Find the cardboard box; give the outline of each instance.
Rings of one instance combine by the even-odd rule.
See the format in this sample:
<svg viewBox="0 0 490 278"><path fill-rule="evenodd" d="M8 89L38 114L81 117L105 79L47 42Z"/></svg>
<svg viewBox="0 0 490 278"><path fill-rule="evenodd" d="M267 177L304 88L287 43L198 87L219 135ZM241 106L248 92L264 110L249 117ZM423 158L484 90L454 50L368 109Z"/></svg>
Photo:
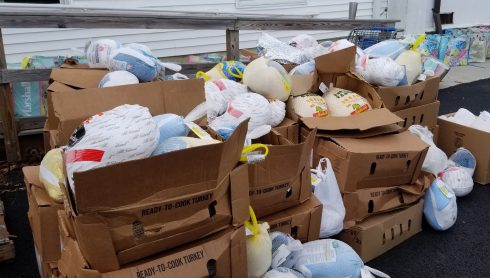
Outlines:
<svg viewBox="0 0 490 278"><path fill-rule="evenodd" d="M57 261L53 262L46 262L42 260L38 250L37 251L37 247L35 247L35 252L36 260L38 267L38 271L41 278L49 278L58 277L59 273L58 274Z"/></svg>
<svg viewBox="0 0 490 278"><path fill-rule="evenodd" d="M375 88L382 100L385 107L391 111L397 111L409 108L431 103L437 100L439 88L440 78L438 77L430 77L425 80L411 85L394 87L377 87Z"/></svg>
<svg viewBox="0 0 490 278"><path fill-rule="evenodd" d="M130 181L129 185L116 188L121 182L114 182L114 177L105 173L114 169L100 168L102 172L87 171L75 174L77 202L71 196L67 202L70 220L73 224L76 237L82 253L92 268L102 272L117 270L120 266L204 237L233 226L240 227L248 217L249 198L248 193L248 165L242 165L230 172L218 183L213 180L217 177L209 177L210 171L205 167L197 168L185 175L173 168L174 176L163 170L170 162L179 163L174 157L163 155L159 161L161 175L152 174L145 178L140 175L139 188L135 185L136 180L129 180L132 171L135 176L134 167L124 168L119 173L128 173L127 175L119 174L126 181ZM117 197L109 198L111 193L118 192ZM148 168L148 165L143 165L137 170ZM96 196L106 196L103 200ZM181 181L175 179L177 174ZM208 164L214 162L208 160ZM148 183L142 181L148 179Z"/></svg>
<svg viewBox="0 0 490 278"><path fill-rule="evenodd" d="M305 242L316 240L319 238L320 227L322 215L323 204L313 195L310 199L302 204L282 211L275 214L264 217L258 220L269 223L271 232L276 231L280 231L291 235L295 238Z"/></svg>
<svg viewBox="0 0 490 278"><path fill-rule="evenodd" d="M439 136L439 125L435 125L434 127L430 128L429 129L433 135L433 141L437 144Z"/></svg>
<svg viewBox="0 0 490 278"><path fill-rule="evenodd" d="M410 132L406 131L398 134L381 135L367 138L343 138L319 139L314 149L314 165L318 165L318 157L325 157L329 158L336 176L341 192L354 192L360 189L409 184L414 184L420 174L421 168L429 146Z"/></svg>
<svg viewBox="0 0 490 278"><path fill-rule="evenodd" d="M475 172L473 178L475 182L484 185L490 183L490 143L490 133L455 123L440 118L438 119L439 131L437 146L440 148L449 156L453 154L459 147L463 147L467 149L475 156L477 163Z"/></svg>
<svg viewBox="0 0 490 278"><path fill-rule="evenodd" d="M309 163L309 156L312 150L316 132L316 130L311 131L303 142L299 143L294 143L274 130L256 141L268 145L269 151L268 155L265 160L253 164L249 164L249 178L250 186L249 190L250 202L257 216L260 217L278 212L284 209L295 206L309 199L312 195L311 182L311 177ZM297 135L295 142L298 141L299 124L293 124L288 128L284 126L282 127L294 131L289 133Z"/></svg>
<svg viewBox="0 0 490 278"><path fill-rule="evenodd" d="M73 174L75 191L67 194L70 215L75 227L75 231L82 253L93 268L104 272L117 269L121 265L203 237L233 225L240 226L248 217L249 198L248 193L248 170L246 164L233 171L239 161L247 129L247 121L240 125L226 142L177 151L157 156L112 165ZM48 99L53 112L48 118L49 127L58 131L57 142L62 145L67 142L71 132L85 119L101 111L105 111L122 104L138 104L148 107L152 115L167 113L185 115L204 100L203 80L184 80L146 83L100 89L86 89L75 92L63 91L51 93Z"/></svg>
<svg viewBox="0 0 490 278"><path fill-rule="evenodd" d="M319 93L319 84L323 83L327 85L333 84L335 87L350 90L359 94L367 99L373 109L359 114L346 117L324 117L320 118L310 117L302 118L301 121L310 129L318 128L318 135L337 137L341 136L354 137L367 137L381 134L397 132L401 128L395 124L401 121L401 119L383 107L383 103L376 91L371 85L355 76L354 69L356 50L354 46L315 58L316 70L313 79L308 77L303 80L293 80L293 85L308 88L311 93ZM299 118L292 109L291 105L287 105L287 115L293 120L299 120ZM305 89L300 90L298 94L303 94Z"/></svg>
<svg viewBox="0 0 490 278"><path fill-rule="evenodd" d="M374 216L361 223L347 229L339 234L339 239L350 245L359 255L365 263L377 257L408 239L422 230L423 199L416 204L408 208L401 210Z"/></svg>
<svg viewBox="0 0 490 278"><path fill-rule="evenodd" d="M342 195L346 213L344 221L345 222L344 227L349 227L374 215L410 206L417 202L424 196L426 191L430 186L433 179L428 175L421 175L414 184L410 184L398 186L382 187L358 190L354 192L344 192Z"/></svg>
<svg viewBox="0 0 490 278"><path fill-rule="evenodd" d="M123 266L120 270L105 272L100 272L92 268L82 254L79 244L70 232L70 222L67 218L66 214L60 213L60 232L64 243L59 264L60 277L96 278L101 277L109 278L130 277L138 278L143 277L213 277L247 277L247 263L246 256L245 232L243 227L236 230L232 229L227 229L203 239L128 265Z"/></svg>
<svg viewBox="0 0 490 278"><path fill-rule="evenodd" d="M85 68L76 67L76 68L65 68L53 68L51 72L50 79L50 84L47 88L48 92L59 91L76 91L82 89L93 88L97 88L102 78L109 72L107 69Z"/></svg>
<svg viewBox="0 0 490 278"><path fill-rule="evenodd" d="M405 109L393 112L398 116L404 121L399 123L402 128L407 129L412 125L418 125L427 126L429 129L437 125L437 118L439 114L440 101L435 101L435 102Z"/></svg>
<svg viewBox="0 0 490 278"><path fill-rule="evenodd" d="M53 201L42 186L42 184L39 179L39 166L27 166L22 169L27 190L29 207L28 213L28 217L32 232L35 246L36 247L43 262L56 262L60 257L61 246L60 248L57 214L57 210L63 210L63 204L60 204Z"/></svg>

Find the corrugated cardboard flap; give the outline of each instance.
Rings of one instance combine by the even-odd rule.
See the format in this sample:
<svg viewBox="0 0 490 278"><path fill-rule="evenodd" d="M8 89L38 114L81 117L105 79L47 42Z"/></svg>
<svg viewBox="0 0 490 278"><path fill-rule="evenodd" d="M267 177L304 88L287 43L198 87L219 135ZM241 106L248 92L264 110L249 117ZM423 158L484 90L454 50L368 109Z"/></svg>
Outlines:
<svg viewBox="0 0 490 278"><path fill-rule="evenodd" d="M169 199L194 192L198 188L203 191L213 189L235 167L239 159L246 133L248 121L246 121L239 125L227 142L186 149L144 159L130 161L81 172L74 173L75 197L78 213L84 213L124 206L142 202L148 202L153 195L165 191Z"/></svg>
<svg viewBox="0 0 490 278"><path fill-rule="evenodd" d="M401 133L395 134L384 135L361 139L351 138L338 138L332 139L339 145L352 152L361 153L369 153L378 152L380 153L397 151L402 147L404 151L415 151L419 152L429 147L427 144L423 142L420 138L408 131L406 131Z"/></svg>
<svg viewBox="0 0 490 278"><path fill-rule="evenodd" d="M62 207L62 205L55 202L51 199L43 187L42 183L39 179L39 166L27 166L22 169L26 182L26 186L30 186L30 193L32 197L33 197L35 201L37 206L44 207L50 206L57 207Z"/></svg>
<svg viewBox="0 0 490 278"><path fill-rule="evenodd" d="M301 119L304 124L310 129L317 128L319 129L319 133L327 134L333 131L340 135L344 132L366 132L372 129L378 128L377 136L381 132L395 132L401 128L395 127L397 123L403 120L385 108L381 108L367 111L363 113L345 117L330 117L318 118L310 117Z"/></svg>
<svg viewBox="0 0 490 278"><path fill-rule="evenodd" d="M59 131L59 136L60 144L66 144L72 132L86 119L98 113L112 109L120 105L127 104L138 104L142 106L147 107L152 115L157 115L165 113L173 113L185 116L189 112L197 105L205 100L203 80L183 80L175 81L153 82L131 85L105 88L103 89L94 88L69 92L53 92L48 95L48 102L50 107L48 113L48 117L49 129L55 129Z"/></svg>
<svg viewBox="0 0 490 278"><path fill-rule="evenodd" d="M105 69L76 68L54 68L51 73L50 78L53 82L58 82L67 85L71 87L80 89L91 88L98 88L99 83L103 76L109 72Z"/></svg>
<svg viewBox="0 0 490 278"><path fill-rule="evenodd" d="M315 62L316 68L319 74L332 73L346 73L352 71L355 62L356 50L356 46L351 47L347 48L323 55L315 58Z"/></svg>

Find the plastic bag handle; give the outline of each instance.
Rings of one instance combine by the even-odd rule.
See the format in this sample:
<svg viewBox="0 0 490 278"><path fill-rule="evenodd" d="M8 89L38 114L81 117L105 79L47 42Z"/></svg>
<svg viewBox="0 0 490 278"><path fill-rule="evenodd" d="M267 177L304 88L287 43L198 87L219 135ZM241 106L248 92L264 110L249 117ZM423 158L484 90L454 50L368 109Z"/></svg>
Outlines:
<svg viewBox="0 0 490 278"><path fill-rule="evenodd" d="M245 146L242 150L242 151L240 159L241 162L248 162L248 159L247 154L261 148L264 149L263 157L266 158L269 152L268 146L264 144L251 144L253 145Z"/></svg>
<svg viewBox="0 0 490 278"><path fill-rule="evenodd" d="M198 71L196 74L196 78L202 78L206 81L209 81L210 79L210 78L206 73L202 71Z"/></svg>
<svg viewBox="0 0 490 278"><path fill-rule="evenodd" d="M361 278L369 278L374 277L373 274L380 277L385 278L391 278L390 276L378 270L365 265L361 268Z"/></svg>
<svg viewBox="0 0 490 278"><path fill-rule="evenodd" d="M237 67L235 66L232 68L236 70L238 74L236 74L233 72L231 67L227 69L227 70L230 75L239 79L242 79L243 77L243 72Z"/></svg>
<svg viewBox="0 0 490 278"><path fill-rule="evenodd" d="M259 234L259 230L258 223L256 216L251 206L249 206L249 212L251 219L252 222L248 221L245 221L244 224L246 228L250 230L253 235L256 236Z"/></svg>

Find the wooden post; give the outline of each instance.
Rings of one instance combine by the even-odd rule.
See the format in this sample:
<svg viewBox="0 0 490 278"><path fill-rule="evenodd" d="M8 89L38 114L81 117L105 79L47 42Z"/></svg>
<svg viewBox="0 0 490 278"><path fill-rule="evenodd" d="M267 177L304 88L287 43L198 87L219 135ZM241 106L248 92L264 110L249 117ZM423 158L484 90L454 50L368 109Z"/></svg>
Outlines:
<svg viewBox="0 0 490 278"><path fill-rule="evenodd" d="M227 29L226 32L226 44L227 56L227 60L234 60L238 61L240 60L239 43L239 30L231 30Z"/></svg>
<svg viewBox="0 0 490 278"><path fill-rule="evenodd" d="M12 106L12 98L11 89L9 83L2 83L0 86L0 120L3 126L3 133L7 159L9 162L21 160L20 147L19 145L17 127ZM0 69L6 69L7 67L6 58L4 49L2 32L0 27Z"/></svg>

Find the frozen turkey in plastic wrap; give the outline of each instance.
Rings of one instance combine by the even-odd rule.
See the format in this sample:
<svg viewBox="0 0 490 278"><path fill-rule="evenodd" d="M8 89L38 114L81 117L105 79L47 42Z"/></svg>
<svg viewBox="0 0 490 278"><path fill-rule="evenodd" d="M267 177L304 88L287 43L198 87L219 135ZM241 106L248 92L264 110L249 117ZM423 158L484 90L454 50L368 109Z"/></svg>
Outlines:
<svg viewBox="0 0 490 278"><path fill-rule="evenodd" d="M139 105L130 105L126 104L104 112L95 115L83 122L81 126L71 135L65 154L66 168L71 190L75 193L75 186L72 173L84 171L126 161L134 160L149 157L156 147L159 140L160 135L155 121L147 108Z"/></svg>

